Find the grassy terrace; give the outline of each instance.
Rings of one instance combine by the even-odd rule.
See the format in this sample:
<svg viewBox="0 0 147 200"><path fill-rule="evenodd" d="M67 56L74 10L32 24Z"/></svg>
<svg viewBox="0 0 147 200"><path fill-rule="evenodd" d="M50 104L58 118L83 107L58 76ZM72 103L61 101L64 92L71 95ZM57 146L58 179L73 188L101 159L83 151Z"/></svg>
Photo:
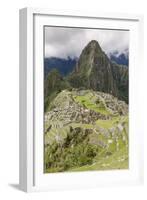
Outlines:
<svg viewBox="0 0 147 200"><path fill-rule="evenodd" d="M105 104L102 100L97 100L95 96L94 97L91 93L87 93L87 94L79 96L74 96L74 100L78 103L80 103L80 104L88 109L92 110L99 113L106 115L108 115L112 114L107 108Z"/></svg>
<svg viewBox="0 0 147 200"><path fill-rule="evenodd" d="M107 128L106 129L113 127L119 123L122 122L128 122L128 116L119 116L115 117L115 116L111 118L113 119L105 120L97 120L96 123L97 125L103 128Z"/></svg>

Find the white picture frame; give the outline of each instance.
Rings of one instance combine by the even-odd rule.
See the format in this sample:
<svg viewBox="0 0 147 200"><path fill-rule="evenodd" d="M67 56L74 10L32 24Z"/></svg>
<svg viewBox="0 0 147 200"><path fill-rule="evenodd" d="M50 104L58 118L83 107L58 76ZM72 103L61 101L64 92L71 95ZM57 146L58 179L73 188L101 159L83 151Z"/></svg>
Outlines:
<svg viewBox="0 0 147 200"><path fill-rule="evenodd" d="M141 112L139 108L139 102L136 97L142 85L136 81L138 77L141 79L139 70L143 67L143 16L138 15L103 13L98 12L98 13L78 11L56 11L45 9L24 8L20 10L20 91L20 149L19 147L20 159L19 163L20 169L20 189L27 192L40 191L44 191L60 189L86 188L102 186L132 185L143 183L143 131L141 119ZM129 170L121 171L117 170L113 171L95 172L61 173L53 174L43 174L43 137L41 133L43 129L42 125L43 121L43 100L42 96L43 92L43 68L38 66L43 66L43 41L42 28L44 25L86 27L95 27L99 26L104 27L108 27L120 29L129 29L131 33L130 58L130 65L129 70L130 84L129 88L130 104L129 112L130 118L130 134L129 139L131 143L129 151L130 157L130 166ZM140 67L138 70L138 64Z"/></svg>

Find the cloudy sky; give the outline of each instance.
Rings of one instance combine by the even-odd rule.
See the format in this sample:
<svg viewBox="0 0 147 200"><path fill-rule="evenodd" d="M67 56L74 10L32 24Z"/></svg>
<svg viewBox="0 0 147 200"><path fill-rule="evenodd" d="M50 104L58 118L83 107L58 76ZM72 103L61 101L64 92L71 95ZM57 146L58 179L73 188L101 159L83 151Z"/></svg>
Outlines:
<svg viewBox="0 0 147 200"><path fill-rule="evenodd" d="M115 51L121 52L119 53L125 52L125 50L129 48L129 31L110 30L90 29L69 28L53 27L45 27L45 57L54 57L67 58L68 56L73 58L74 57L79 57L80 54L84 47L92 40L97 40L105 53L109 54Z"/></svg>

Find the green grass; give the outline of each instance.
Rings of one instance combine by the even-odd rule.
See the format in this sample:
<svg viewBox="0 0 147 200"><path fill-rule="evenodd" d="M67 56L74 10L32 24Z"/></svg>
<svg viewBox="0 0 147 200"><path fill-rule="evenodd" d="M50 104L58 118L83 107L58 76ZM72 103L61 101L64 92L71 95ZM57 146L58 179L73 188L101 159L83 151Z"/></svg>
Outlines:
<svg viewBox="0 0 147 200"><path fill-rule="evenodd" d="M117 150L116 147L116 142L112 142L109 146L107 150L109 152L113 153Z"/></svg>
<svg viewBox="0 0 147 200"><path fill-rule="evenodd" d="M105 105L104 102L100 101L97 105L94 101L96 100L95 97L91 96L93 95L87 94L86 95L80 96L76 96L74 97L75 101L86 107L86 108L102 114L105 115L107 115L112 114L110 112Z"/></svg>
<svg viewBox="0 0 147 200"><path fill-rule="evenodd" d="M97 125L103 128L110 129L108 128L114 127L117 123L121 121L121 117L112 117L112 119L106 120L97 120L96 123Z"/></svg>
<svg viewBox="0 0 147 200"><path fill-rule="evenodd" d="M106 157L102 156L100 156L99 160L94 162L92 165L87 165L80 167L70 169L67 171L83 171L100 170L104 170L121 169L128 169L129 167L128 151L126 147L123 148L119 150L121 151L115 152L110 156Z"/></svg>
<svg viewBox="0 0 147 200"><path fill-rule="evenodd" d="M89 124L79 123L71 123L68 125L74 127L72 128L80 127L84 129L91 128L95 127L94 126L93 124Z"/></svg>
<svg viewBox="0 0 147 200"><path fill-rule="evenodd" d="M97 120L95 123L99 126L103 128L108 129L114 127L119 123L124 122L128 124L128 116L115 116L117 117L113 116L112 115L111 119L107 120Z"/></svg>

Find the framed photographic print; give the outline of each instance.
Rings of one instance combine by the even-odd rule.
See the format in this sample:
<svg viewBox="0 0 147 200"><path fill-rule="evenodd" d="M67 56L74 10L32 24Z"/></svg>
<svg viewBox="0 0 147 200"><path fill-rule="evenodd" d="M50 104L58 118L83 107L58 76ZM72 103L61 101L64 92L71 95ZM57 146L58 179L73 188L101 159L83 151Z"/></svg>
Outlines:
<svg viewBox="0 0 147 200"><path fill-rule="evenodd" d="M143 66L142 58L143 50L143 42L142 38L143 34L143 20L141 16L114 14L82 12L49 11L45 9L39 9L25 8L20 11L20 188L26 192L60 189L84 188L114 185L139 184L143 182L143 132L142 128L140 106L137 99L140 89L140 85L137 80L140 78L140 71Z"/></svg>

